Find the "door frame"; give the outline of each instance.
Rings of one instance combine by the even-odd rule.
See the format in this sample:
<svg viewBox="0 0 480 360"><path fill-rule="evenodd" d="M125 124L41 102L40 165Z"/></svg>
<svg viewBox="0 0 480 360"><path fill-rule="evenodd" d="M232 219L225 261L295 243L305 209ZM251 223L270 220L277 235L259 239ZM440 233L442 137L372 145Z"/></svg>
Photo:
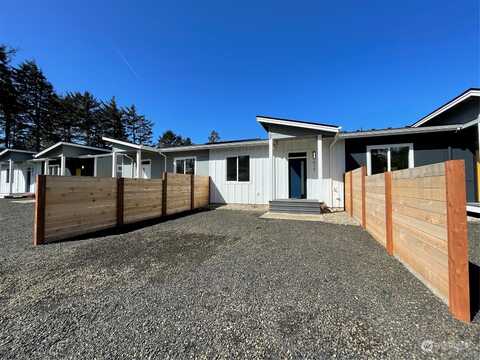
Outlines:
<svg viewBox="0 0 480 360"><path fill-rule="evenodd" d="M307 152L305 151L298 151L294 152L290 152L287 159L288 165L288 199L292 198L291 195L291 173L290 160L304 160L304 178L303 180L305 192L304 193L304 197L301 197L301 199L307 199L308 197L307 179L308 163L308 159ZM304 154L306 155L296 156L290 156L290 154Z"/></svg>

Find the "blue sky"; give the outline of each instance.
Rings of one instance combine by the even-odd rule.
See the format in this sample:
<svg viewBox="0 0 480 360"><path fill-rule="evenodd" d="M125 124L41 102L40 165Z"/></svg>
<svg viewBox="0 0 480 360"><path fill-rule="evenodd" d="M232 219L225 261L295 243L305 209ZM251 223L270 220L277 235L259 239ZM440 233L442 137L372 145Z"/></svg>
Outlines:
<svg viewBox="0 0 480 360"><path fill-rule="evenodd" d="M347 130L407 125L411 123L469 87L478 87L480 82L479 65L479 0L451 1L287 1L80 1L16 1L3 2L0 14L0 41L19 49L18 60L34 58L59 92L88 90L103 100L115 95L121 105L136 104L139 110L155 123L155 136L169 128L200 143L206 141L209 131L216 128L223 140L267 136L254 118L258 114L339 124Z"/></svg>

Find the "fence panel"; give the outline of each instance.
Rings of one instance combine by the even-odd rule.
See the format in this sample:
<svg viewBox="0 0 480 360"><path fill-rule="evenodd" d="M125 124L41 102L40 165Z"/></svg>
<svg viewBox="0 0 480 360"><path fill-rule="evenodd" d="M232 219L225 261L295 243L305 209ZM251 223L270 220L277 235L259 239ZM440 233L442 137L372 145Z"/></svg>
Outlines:
<svg viewBox="0 0 480 360"><path fill-rule="evenodd" d="M210 179L209 176L195 176L194 181L194 209L205 207L209 204L209 195L210 197L209 188L209 183Z"/></svg>
<svg viewBox="0 0 480 360"><path fill-rule="evenodd" d="M384 173L366 177L365 182L365 197L366 205L365 203L366 215L366 228L379 243L386 247L386 216L385 205L386 207L385 198L385 178Z"/></svg>
<svg viewBox="0 0 480 360"><path fill-rule="evenodd" d="M189 210L191 210L191 175L185 174L176 174L168 173L166 179L167 194L166 213L168 215L170 215Z"/></svg>
<svg viewBox="0 0 480 360"><path fill-rule="evenodd" d="M443 163L391 172L365 177L364 167L345 174L345 179L351 178L353 186L346 185L346 200L350 196L353 200L353 216L370 232L372 236L384 246L389 254L394 256L400 261L436 295L449 305L450 311L456 318L467 322L471 320L470 305L468 249L466 209L465 171L464 162L460 160L453 160Z"/></svg>
<svg viewBox="0 0 480 360"><path fill-rule="evenodd" d="M345 193L344 197L345 205L345 210L351 217L352 215L352 191L352 187L351 189L352 183L352 172L348 172L345 174L344 181L344 185Z"/></svg>
<svg viewBox="0 0 480 360"><path fill-rule="evenodd" d="M44 238L51 241L85 234L91 232L109 228L115 226L117 221L117 215L116 211L117 207L117 184L116 179L110 178L73 177L47 176L45 179L45 199L44 220Z"/></svg>
<svg viewBox="0 0 480 360"><path fill-rule="evenodd" d="M163 179L124 179L124 209L123 215L125 224L161 217L162 215Z"/></svg>

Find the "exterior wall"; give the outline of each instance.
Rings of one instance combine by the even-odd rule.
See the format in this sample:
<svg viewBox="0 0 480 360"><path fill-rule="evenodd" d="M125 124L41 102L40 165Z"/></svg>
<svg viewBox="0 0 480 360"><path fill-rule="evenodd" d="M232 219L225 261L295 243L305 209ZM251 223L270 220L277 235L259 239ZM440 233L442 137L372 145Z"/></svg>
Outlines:
<svg viewBox="0 0 480 360"><path fill-rule="evenodd" d="M271 183L269 171L270 167L268 153L268 146L256 146L252 147L223 149L210 150L209 173L211 177L210 194L210 202L215 203L263 204L267 204L269 200ZM248 155L250 156L250 182L226 182L226 157Z"/></svg>
<svg viewBox="0 0 480 360"><path fill-rule="evenodd" d="M471 202L475 201L477 188L478 185L475 172L476 166L475 156L478 145L478 140L477 127L473 126L462 131L452 132L408 135L376 137L352 139L345 139L345 154L346 172L367 164L366 158L367 146L372 145L413 143L414 153L414 165L415 167L437 163L448 160L461 159L465 161L467 193L467 200Z"/></svg>
<svg viewBox="0 0 480 360"><path fill-rule="evenodd" d="M106 157L101 157L97 158L97 177L112 177L112 158L113 157L110 156Z"/></svg>
<svg viewBox="0 0 480 360"><path fill-rule="evenodd" d="M198 151L176 152L171 152L167 153L167 172L174 172L174 159L178 157L178 158L191 157L196 157L196 175L205 176L209 176L209 150L200 150Z"/></svg>
<svg viewBox="0 0 480 360"><path fill-rule="evenodd" d="M330 145L334 141L332 137L322 137L322 151L318 151L317 140L316 136L307 138L293 138L280 140L276 140L274 144L275 170L275 199L287 199L289 195L288 172L288 154L292 152L306 152L307 156L307 199L313 199L322 201L331 207L344 207L344 193L343 174L345 170L344 158L345 160L344 144L343 140L337 142L333 148L332 159L330 159ZM322 156L322 175L319 179L318 158L313 160L313 151L316 151L317 156Z"/></svg>
<svg viewBox="0 0 480 360"><path fill-rule="evenodd" d="M40 166L38 163L24 162L15 162L13 165L13 169L12 194L30 192L35 192L35 183L36 175L40 173ZM0 173L0 194L10 194L10 183L7 183L6 179L7 175L8 163L1 164ZM30 183L27 187L28 169L31 169Z"/></svg>

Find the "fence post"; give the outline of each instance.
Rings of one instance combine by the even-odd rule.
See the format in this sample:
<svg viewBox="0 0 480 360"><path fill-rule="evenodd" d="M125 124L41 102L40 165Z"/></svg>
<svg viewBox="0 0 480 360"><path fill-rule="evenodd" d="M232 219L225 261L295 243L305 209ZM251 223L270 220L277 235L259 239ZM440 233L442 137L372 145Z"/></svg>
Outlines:
<svg viewBox="0 0 480 360"><path fill-rule="evenodd" d="M35 206L34 224L33 235L33 245L35 246L40 245L44 243L45 233L45 217L46 183L46 175L37 175L36 178Z"/></svg>
<svg viewBox="0 0 480 360"><path fill-rule="evenodd" d="M385 204L386 226L386 248L387 252L391 257L393 254L393 225L392 220L393 216L392 197L392 172L384 172L385 180Z"/></svg>
<svg viewBox="0 0 480 360"><path fill-rule="evenodd" d="M446 200L447 198L447 225L448 247L449 294L449 308L454 317L465 322L470 322L471 318L469 281L468 240L467 232L466 197L465 166L463 160L451 160L445 162Z"/></svg>
<svg viewBox="0 0 480 360"><path fill-rule="evenodd" d="M117 179L117 226L123 226L124 222L124 178L120 177L118 178Z"/></svg>
<svg viewBox="0 0 480 360"><path fill-rule="evenodd" d="M364 229L366 229L366 190L365 185L366 171L366 167L362 165L361 172L361 181L362 201L362 215L361 224Z"/></svg>
<svg viewBox="0 0 480 360"><path fill-rule="evenodd" d="M166 172L163 173L162 194L162 216L165 216L167 212L167 177L168 173Z"/></svg>
<svg viewBox="0 0 480 360"><path fill-rule="evenodd" d="M194 181L194 176L195 175L191 174L191 183L190 181L191 190L190 194L191 200L191 209L192 211L195 207L194 200L194 185L195 179Z"/></svg>

